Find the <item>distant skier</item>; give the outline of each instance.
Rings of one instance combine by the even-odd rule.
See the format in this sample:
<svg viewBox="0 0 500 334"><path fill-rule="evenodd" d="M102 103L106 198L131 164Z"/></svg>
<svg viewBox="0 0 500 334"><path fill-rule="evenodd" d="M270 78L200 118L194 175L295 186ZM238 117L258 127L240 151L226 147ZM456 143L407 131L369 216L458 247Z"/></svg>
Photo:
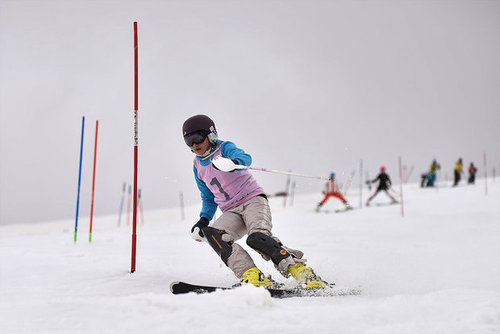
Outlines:
<svg viewBox="0 0 500 334"><path fill-rule="evenodd" d="M319 212L320 208L327 202L330 197L335 197L342 201L342 202L345 206L345 209L348 210L352 209L352 207L347 201L338 189L335 182L335 173L331 171L329 179L325 184L325 187L323 191L324 197L321 202L317 204L316 211Z"/></svg>
<svg viewBox="0 0 500 334"><path fill-rule="evenodd" d="M421 186L430 187L434 187L434 184L436 180L436 176L437 170L440 170L441 168L440 164L434 159L431 164L429 168L429 172L426 175L426 179L424 180L423 178L421 185Z"/></svg>
<svg viewBox="0 0 500 334"><path fill-rule="evenodd" d="M475 176L477 172L477 168L474 165L472 161L468 169L469 176L468 180L468 184L474 184L475 182Z"/></svg>
<svg viewBox="0 0 500 334"><path fill-rule="evenodd" d="M391 199L391 203L398 203L398 202L388 191L392 184L389 176L386 172L386 169L383 165L380 169L380 172L374 180L368 182L373 183L374 183L378 181L379 183L375 192L367 201L366 205L368 206L370 205L370 201L376 196L377 196L380 191L384 191L390 198Z"/></svg>
<svg viewBox="0 0 500 334"><path fill-rule="evenodd" d="M462 158L458 158L460 159L455 163L454 168L454 182L453 187L457 186L461 179L461 174L463 174L463 167Z"/></svg>
<svg viewBox="0 0 500 334"><path fill-rule="evenodd" d="M428 177L428 173L425 173L421 174L421 186L422 188L426 187L429 179Z"/></svg>
<svg viewBox="0 0 500 334"><path fill-rule="evenodd" d="M183 125L183 136L186 144L196 156L194 160L194 176L202 197L202 207L199 220L191 229L191 236L198 241L207 241L225 263L242 282L260 286L272 286L273 282L258 269L249 254L236 241L248 234L246 244L260 253L265 260L272 260L278 271L285 277L292 276L305 288L321 288L326 286L326 282L322 281L311 268L306 266L303 252L286 247L272 233L271 211L265 193L247 169L237 169L236 165L250 166L252 160L251 156L231 142L219 140L214 122L206 115L196 115L187 119ZM209 224L218 207L224 212L210 227Z"/></svg>

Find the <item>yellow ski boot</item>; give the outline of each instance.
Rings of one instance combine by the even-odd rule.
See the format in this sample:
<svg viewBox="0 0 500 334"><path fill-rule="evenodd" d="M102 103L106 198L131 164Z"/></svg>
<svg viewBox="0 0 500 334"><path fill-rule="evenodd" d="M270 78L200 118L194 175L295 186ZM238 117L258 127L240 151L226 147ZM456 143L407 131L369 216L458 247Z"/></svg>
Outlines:
<svg viewBox="0 0 500 334"><path fill-rule="evenodd" d="M289 273L302 285L309 289L324 288L327 284L323 281L322 281L320 277L315 274L312 268L308 267L302 262L297 262L294 264L289 266L288 269Z"/></svg>
<svg viewBox="0 0 500 334"><path fill-rule="evenodd" d="M241 277L240 282L243 283L247 283L252 284L255 286L264 286L264 287L273 285L273 282L268 278L256 267L252 267L244 272Z"/></svg>

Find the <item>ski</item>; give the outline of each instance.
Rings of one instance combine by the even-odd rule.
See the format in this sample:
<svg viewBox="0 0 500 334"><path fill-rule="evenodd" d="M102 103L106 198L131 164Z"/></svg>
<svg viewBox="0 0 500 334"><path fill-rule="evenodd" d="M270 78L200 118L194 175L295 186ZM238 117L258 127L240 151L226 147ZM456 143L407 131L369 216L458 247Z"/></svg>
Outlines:
<svg viewBox="0 0 500 334"><path fill-rule="evenodd" d="M400 204L399 202L393 202L389 203L376 203L375 206L388 206Z"/></svg>
<svg viewBox="0 0 500 334"><path fill-rule="evenodd" d="M351 207L348 208L338 209L334 210L335 213L341 213L351 211L355 209Z"/></svg>
<svg viewBox="0 0 500 334"><path fill-rule="evenodd" d="M359 295L362 291L359 289L349 288L345 289L336 287L335 284L324 288L318 289L292 288L293 289L285 288L272 288L262 287L269 292L270 296L274 298L308 297L331 297L336 296ZM180 281L171 282L170 289L173 294L181 294L192 293L201 294L210 293L222 290L229 290L241 287L241 285L236 285L232 287L209 286L192 284Z"/></svg>
<svg viewBox="0 0 500 334"><path fill-rule="evenodd" d="M326 209L316 210L313 212L318 213L328 214L335 213L342 213L354 210L354 208L350 207L352 208L346 209L347 208L341 209L336 209L332 210Z"/></svg>

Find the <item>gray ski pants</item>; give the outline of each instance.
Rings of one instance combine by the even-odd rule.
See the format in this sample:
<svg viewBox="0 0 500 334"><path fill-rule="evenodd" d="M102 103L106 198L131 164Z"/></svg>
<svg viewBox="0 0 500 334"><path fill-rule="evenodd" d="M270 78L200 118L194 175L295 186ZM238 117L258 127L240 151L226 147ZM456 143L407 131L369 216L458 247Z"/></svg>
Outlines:
<svg viewBox="0 0 500 334"><path fill-rule="evenodd" d="M272 220L270 208L267 199L261 196L256 196L241 205L225 212L215 221L212 227L220 230L224 230L227 234L222 235L223 240L228 242L233 241L231 254L228 259L227 265L239 279L245 271L256 266L253 260L245 249L235 242L240 239L255 232L260 232L271 237L280 243L279 239L272 235ZM288 277L288 266L298 261L303 262L303 252L282 246L292 255L275 266L285 277ZM266 261L271 259L264 254L261 254Z"/></svg>

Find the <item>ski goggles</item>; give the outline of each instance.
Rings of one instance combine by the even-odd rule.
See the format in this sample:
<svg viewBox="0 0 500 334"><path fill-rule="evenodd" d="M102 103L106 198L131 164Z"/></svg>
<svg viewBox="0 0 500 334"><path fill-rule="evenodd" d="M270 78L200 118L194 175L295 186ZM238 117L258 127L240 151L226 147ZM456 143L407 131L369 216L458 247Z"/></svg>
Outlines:
<svg viewBox="0 0 500 334"><path fill-rule="evenodd" d="M191 147L195 144L200 144L204 141L207 136L204 131L200 131L192 133L191 133L184 136L185 144L186 142L187 146Z"/></svg>

